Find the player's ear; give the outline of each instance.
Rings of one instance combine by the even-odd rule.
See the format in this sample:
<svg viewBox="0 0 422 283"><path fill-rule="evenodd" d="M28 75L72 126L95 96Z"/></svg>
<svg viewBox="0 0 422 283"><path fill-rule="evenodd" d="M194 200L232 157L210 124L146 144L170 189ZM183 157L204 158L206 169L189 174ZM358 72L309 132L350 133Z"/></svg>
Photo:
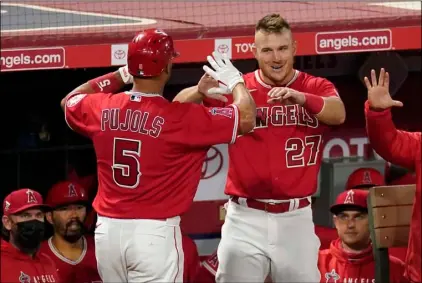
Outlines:
<svg viewBox="0 0 422 283"><path fill-rule="evenodd" d="M252 52L255 58L256 60L257 58L257 51L256 44L254 43L251 49Z"/></svg>
<svg viewBox="0 0 422 283"><path fill-rule="evenodd" d="M172 62L169 62L167 66L167 73L170 75L172 71Z"/></svg>
<svg viewBox="0 0 422 283"><path fill-rule="evenodd" d="M331 216L333 217L333 222L337 229L338 222L338 219L336 215Z"/></svg>
<svg viewBox="0 0 422 283"><path fill-rule="evenodd" d="M292 45L292 47L293 51L292 49L293 55L294 56L295 56L297 51L297 41L293 40Z"/></svg>
<svg viewBox="0 0 422 283"><path fill-rule="evenodd" d="M52 216L52 212L50 211L48 212L46 212L45 217L48 222L48 223L52 225L53 223Z"/></svg>
<svg viewBox="0 0 422 283"><path fill-rule="evenodd" d="M12 229L12 224L9 218L10 217L8 217L4 215L2 217L2 224L5 229L9 231Z"/></svg>

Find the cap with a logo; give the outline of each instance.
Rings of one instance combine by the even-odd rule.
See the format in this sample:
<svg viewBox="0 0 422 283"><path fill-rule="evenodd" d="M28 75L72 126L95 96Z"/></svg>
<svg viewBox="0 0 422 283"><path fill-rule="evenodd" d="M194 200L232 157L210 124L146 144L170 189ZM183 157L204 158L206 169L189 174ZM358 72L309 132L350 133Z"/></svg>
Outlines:
<svg viewBox="0 0 422 283"><path fill-rule="evenodd" d="M88 197L84 189L78 184L74 182L68 181L63 181L57 183L52 186L47 195L46 204L52 208L71 204L76 203L88 203Z"/></svg>
<svg viewBox="0 0 422 283"><path fill-rule="evenodd" d="M373 168L360 168L352 172L347 181L346 186L346 190L354 189L359 188L367 188L375 186L381 186L385 184L383 175L377 170Z"/></svg>
<svg viewBox="0 0 422 283"><path fill-rule="evenodd" d="M355 189L351 189L343 192L338 195L335 203L330 207L330 211L334 214L337 214L343 211L350 209L367 210L367 199L369 192L368 190Z"/></svg>
<svg viewBox="0 0 422 283"><path fill-rule="evenodd" d="M14 191L5 197L3 204L3 215L9 215L16 214L25 210L35 208L39 208L43 209L48 207L43 203L42 195L37 192L28 188L18 190Z"/></svg>

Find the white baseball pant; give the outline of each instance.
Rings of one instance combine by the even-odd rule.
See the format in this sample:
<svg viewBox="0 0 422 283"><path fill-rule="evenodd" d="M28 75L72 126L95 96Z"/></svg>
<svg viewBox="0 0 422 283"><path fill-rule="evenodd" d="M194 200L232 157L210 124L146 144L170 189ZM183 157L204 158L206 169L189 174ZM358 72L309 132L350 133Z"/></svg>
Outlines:
<svg viewBox="0 0 422 283"><path fill-rule="evenodd" d="M317 266L320 243L319 238L315 235L311 206L295 210L293 205L290 205L291 211L275 214L247 207L246 202L242 202L242 206L230 200L226 206L227 212L224 224L222 228L222 238L218 247L219 266L216 276L216 282L263 282L269 273L273 282L320 282L320 273Z"/></svg>
<svg viewBox="0 0 422 283"><path fill-rule="evenodd" d="M180 227L180 217L176 217L165 220L129 219L117 219L98 216L95 232L95 249L98 268L99 273L104 283L113 282L183 282L183 270L184 256L182 246L182 239Z"/></svg>

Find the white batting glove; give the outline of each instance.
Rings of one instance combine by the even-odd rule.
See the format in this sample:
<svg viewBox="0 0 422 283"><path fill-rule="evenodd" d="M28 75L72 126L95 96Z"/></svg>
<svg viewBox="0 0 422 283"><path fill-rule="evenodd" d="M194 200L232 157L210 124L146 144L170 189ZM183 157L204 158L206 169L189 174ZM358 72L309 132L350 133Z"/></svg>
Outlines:
<svg viewBox="0 0 422 283"><path fill-rule="evenodd" d="M221 83L219 83L219 87L214 87L209 89L208 92L209 95L218 95L231 94L232 92L228 87Z"/></svg>
<svg viewBox="0 0 422 283"><path fill-rule="evenodd" d="M225 54L222 55L218 52L215 51L211 54L214 56L207 56L207 60L214 70L205 65L203 68L206 73L213 78L218 81L220 86L217 88L211 88L207 93L214 94L224 94L231 93L237 84L244 83L242 75L236 67L234 67L230 60L229 60Z"/></svg>
<svg viewBox="0 0 422 283"><path fill-rule="evenodd" d="M125 84L132 84L133 82L133 76L129 73L127 64L126 66L120 67L118 70L122 79Z"/></svg>

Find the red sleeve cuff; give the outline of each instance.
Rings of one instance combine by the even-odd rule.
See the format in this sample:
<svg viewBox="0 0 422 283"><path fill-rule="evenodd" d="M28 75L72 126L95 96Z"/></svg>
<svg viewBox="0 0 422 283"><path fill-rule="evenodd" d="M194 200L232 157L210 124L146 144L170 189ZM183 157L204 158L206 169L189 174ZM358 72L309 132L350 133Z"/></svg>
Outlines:
<svg viewBox="0 0 422 283"><path fill-rule="evenodd" d="M382 111L375 111L370 109L369 105L369 101L367 100L365 103L365 112L367 116L372 117L386 117L391 116L391 108L386 109Z"/></svg>

